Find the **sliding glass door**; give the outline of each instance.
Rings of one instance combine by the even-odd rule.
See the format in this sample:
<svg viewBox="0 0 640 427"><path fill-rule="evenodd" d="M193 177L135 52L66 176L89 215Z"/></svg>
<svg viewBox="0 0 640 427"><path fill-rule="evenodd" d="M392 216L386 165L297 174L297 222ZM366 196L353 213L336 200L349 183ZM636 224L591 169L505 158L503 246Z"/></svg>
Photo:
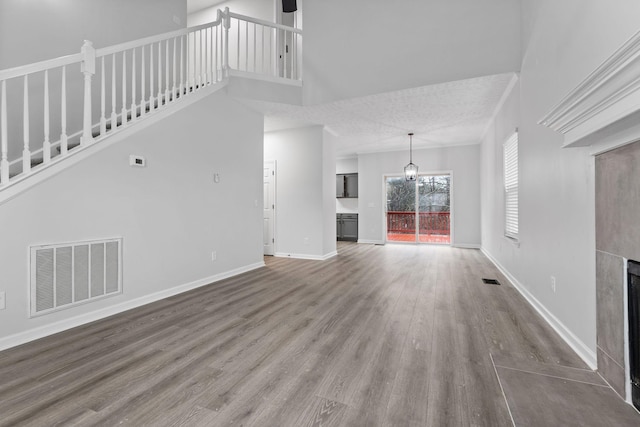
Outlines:
<svg viewBox="0 0 640 427"><path fill-rule="evenodd" d="M386 190L386 222L387 242L450 243L450 210L451 190L449 174L441 174L435 175L423 174L418 176L418 181L405 181L404 176L391 176L385 178Z"/></svg>

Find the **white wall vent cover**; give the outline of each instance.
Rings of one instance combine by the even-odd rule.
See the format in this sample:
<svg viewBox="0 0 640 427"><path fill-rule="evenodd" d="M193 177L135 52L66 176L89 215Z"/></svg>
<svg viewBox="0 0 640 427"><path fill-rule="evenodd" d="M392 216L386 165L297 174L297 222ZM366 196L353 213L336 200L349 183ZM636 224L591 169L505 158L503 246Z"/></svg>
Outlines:
<svg viewBox="0 0 640 427"><path fill-rule="evenodd" d="M61 244L30 246L30 317L38 316L121 293L122 289L122 238Z"/></svg>

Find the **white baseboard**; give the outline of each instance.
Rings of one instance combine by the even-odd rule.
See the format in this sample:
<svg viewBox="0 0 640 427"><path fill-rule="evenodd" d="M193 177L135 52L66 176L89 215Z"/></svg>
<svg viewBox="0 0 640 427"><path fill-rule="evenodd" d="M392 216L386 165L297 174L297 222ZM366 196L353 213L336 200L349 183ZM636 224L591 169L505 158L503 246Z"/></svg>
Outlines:
<svg viewBox="0 0 640 427"><path fill-rule="evenodd" d="M376 240L364 239L360 239L356 242L359 244L369 244L384 245L386 241L382 240Z"/></svg>
<svg viewBox="0 0 640 427"><path fill-rule="evenodd" d="M471 249L480 249L482 245L476 244L456 243L457 244L452 244L451 246L456 248Z"/></svg>
<svg viewBox="0 0 640 427"><path fill-rule="evenodd" d="M533 295L519 282L483 247L480 248L482 252L500 271L511 283L529 303L578 355L593 370L597 369L597 354L592 350L570 330Z"/></svg>
<svg viewBox="0 0 640 427"><path fill-rule="evenodd" d="M0 351L20 345L98 320L179 294L231 277L265 266L264 262L259 262L218 274L168 289L110 306L105 308L81 315L12 335L6 337L0 338Z"/></svg>
<svg viewBox="0 0 640 427"><path fill-rule="evenodd" d="M323 261L338 255L336 250L327 254L323 255L296 254L294 253L284 253L278 252L273 255L277 257L288 258L300 259L309 260L314 260Z"/></svg>

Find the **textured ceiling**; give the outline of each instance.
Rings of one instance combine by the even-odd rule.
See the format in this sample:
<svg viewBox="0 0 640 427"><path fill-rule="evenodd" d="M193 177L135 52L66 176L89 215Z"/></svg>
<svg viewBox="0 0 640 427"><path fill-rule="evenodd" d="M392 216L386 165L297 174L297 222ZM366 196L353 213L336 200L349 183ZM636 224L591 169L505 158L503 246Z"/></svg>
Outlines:
<svg viewBox="0 0 640 427"><path fill-rule="evenodd" d="M298 106L256 101L245 101L253 108L265 114L265 132L310 125L323 125L337 137L337 157L353 156L358 153L388 151L407 149L408 143L407 133L414 132L414 148L436 147L479 143L500 101L514 74L508 73L403 90L311 106Z"/></svg>

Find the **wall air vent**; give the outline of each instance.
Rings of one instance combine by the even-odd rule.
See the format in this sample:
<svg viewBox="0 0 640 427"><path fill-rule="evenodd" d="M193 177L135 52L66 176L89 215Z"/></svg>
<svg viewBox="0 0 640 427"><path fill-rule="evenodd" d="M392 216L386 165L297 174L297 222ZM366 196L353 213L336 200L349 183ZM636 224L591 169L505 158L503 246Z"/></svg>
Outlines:
<svg viewBox="0 0 640 427"><path fill-rule="evenodd" d="M111 239L61 244L30 246L30 313L31 317L39 316L121 293L122 289L122 238Z"/></svg>
<svg viewBox="0 0 640 427"><path fill-rule="evenodd" d="M482 282L485 284L498 285L500 285L499 281L496 279L494 279L482 278Z"/></svg>

